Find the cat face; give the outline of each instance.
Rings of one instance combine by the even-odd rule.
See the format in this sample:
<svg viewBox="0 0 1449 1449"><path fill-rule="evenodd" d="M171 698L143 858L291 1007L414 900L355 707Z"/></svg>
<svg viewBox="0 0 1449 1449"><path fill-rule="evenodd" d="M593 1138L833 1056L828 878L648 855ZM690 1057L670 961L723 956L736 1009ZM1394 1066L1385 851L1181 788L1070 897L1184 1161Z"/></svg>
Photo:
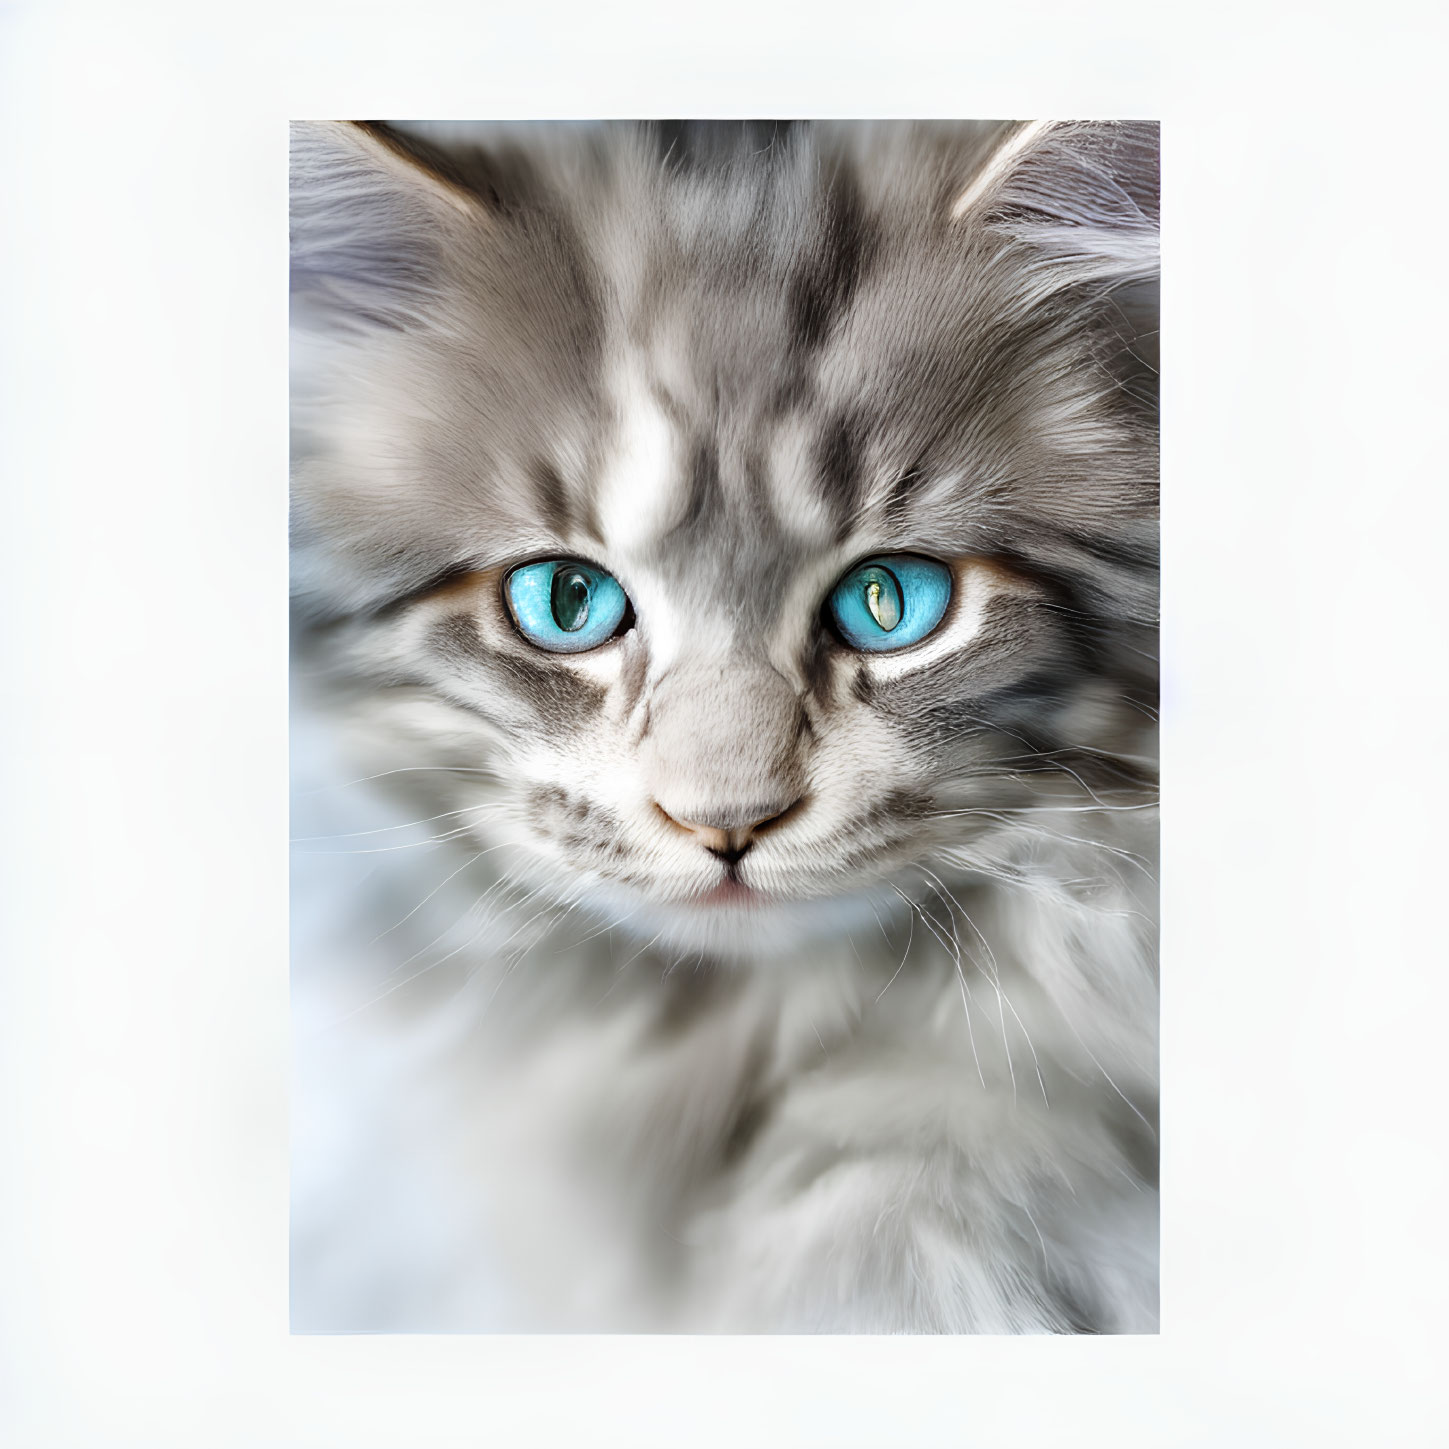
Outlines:
<svg viewBox="0 0 1449 1449"><path fill-rule="evenodd" d="M298 282L295 509L299 602L332 664L393 699L398 765L426 756L465 768L451 804L480 851L499 851L522 884L679 949L755 955L870 922L917 871L959 874L1008 809L1087 770L1128 778L1150 722L1155 448L1135 352L1124 341L1132 292L1149 274L1148 139L1102 127L1049 130L859 128L798 135L761 157L727 147L660 166L647 128L533 135L522 149L438 153L373 131L301 128L294 158L294 274Z"/></svg>

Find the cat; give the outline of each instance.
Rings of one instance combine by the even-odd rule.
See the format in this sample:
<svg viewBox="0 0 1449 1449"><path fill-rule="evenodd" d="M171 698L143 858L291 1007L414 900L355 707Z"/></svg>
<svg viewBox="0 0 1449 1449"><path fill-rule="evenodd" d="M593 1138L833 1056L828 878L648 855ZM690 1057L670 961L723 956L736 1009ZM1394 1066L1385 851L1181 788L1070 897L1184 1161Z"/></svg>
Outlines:
<svg viewBox="0 0 1449 1449"><path fill-rule="evenodd" d="M715 122L492 125L310 122L292 127L293 689L297 734L293 1323L299 1329L957 1333L1157 1331L1156 604L1157 128L1148 122Z"/></svg>

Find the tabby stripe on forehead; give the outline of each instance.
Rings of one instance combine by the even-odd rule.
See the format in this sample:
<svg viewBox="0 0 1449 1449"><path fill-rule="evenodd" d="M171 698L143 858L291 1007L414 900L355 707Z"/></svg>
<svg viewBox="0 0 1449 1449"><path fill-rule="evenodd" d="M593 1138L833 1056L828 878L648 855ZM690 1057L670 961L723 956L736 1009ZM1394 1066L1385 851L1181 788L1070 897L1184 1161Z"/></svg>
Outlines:
<svg viewBox="0 0 1449 1449"><path fill-rule="evenodd" d="M564 482L557 469L546 460L538 460L533 464L530 474L540 515L543 521L556 536L563 538L570 530L571 520L568 493Z"/></svg>
<svg viewBox="0 0 1449 1449"><path fill-rule="evenodd" d="M694 532L700 525L718 517L722 509L723 499L717 447L711 438L698 443L694 451L689 482L689 491L685 509L679 521L669 532L669 538Z"/></svg>
<svg viewBox="0 0 1449 1449"><path fill-rule="evenodd" d="M568 487L558 469L546 460L536 460L529 471L537 506L542 520L556 537L562 540L573 532L599 544L603 541L592 494L585 492L582 497Z"/></svg>
<svg viewBox="0 0 1449 1449"><path fill-rule="evenodd" d="M804 353L816 349L849 307L878 247L876 228L863 209L857 183L851 174L840 169L830 180L821 198L820 245L805 260L792 279L789 300L794 345Z"/></svg>
<svg viewBox="0 0 1449 1449"><path fill-rule="evenodd" d="M763 455L758 446L751 446L745 451L742 461L742 478L750 516L758 520L779 523L768 486Z"/></svg>
<svg viewBox="0 0 1449 1449"><path fill-rule="evenodd" d="M860 495L863 481L858 424L847 414L841 413L827 426L818 441L817 458L822 494L835 519L835 539L838 544L848 537L857 520Z"/></svg>
<svg viewBox="0 0 1449 1449"><path fill-rule="evenodd" d="M885 516L888 522L898 525L904 522L914 495L927 479L927 467L924 459L920 459L901 472L890 486L884 505Z"/></svg>
<svg viewBox="0 0 1449 1449"><path fill-rule="evenodd" d="M685 171L707 168L746 154L756 161L772 155L799 123L791 120L661 120L653 123L654 137L659 158L672 170Z"/></svg>

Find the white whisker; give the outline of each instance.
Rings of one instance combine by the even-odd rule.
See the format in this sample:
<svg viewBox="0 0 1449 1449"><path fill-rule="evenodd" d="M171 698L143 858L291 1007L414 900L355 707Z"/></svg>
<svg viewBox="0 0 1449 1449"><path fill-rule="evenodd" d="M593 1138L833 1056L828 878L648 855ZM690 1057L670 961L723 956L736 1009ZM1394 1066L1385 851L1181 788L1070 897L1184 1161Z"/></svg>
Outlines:
<svg viewBox="0 0 1449 1449"><path fill-rule="evenodd" d="M399 928L429 902L447 885L460 874L485 856L505 847L504 845L495 845L475 854L456 868L436 886L410 911L392 926L381 932L367 944L374 945Z"/></svg>
<svg viewBox="0 0 1449 1449"><path fill-rule="evenodd" d="M414 828L438 820L451 818L472 813L493 812L506 808L503 803L464 807L417 820L364 830L316 836L292 837L290 843L294 845L329 840L339 840L359 838Z"/></svg>
<svg viewBox="0 0 1449 1449"><path fill-rule="evenodd" d="M922 907L902 892L897 891L914 911L918 912L923 923L953 960L959 981L972 1055L982 1087L987 1086L976 1045L970 1009L967 1000L967 986L960 960L959 949L954 949L936 928L932 920Z"/></svg>

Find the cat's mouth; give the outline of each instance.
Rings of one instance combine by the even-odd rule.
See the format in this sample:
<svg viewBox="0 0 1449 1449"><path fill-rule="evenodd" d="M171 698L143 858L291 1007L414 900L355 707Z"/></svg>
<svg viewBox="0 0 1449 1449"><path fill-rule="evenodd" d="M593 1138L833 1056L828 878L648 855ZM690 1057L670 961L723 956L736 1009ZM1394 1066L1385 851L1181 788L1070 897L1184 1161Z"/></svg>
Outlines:
<svg viewBox="0 0 1449 1449"><path fill-rule="evenodd" d="M695 904L706 907L739 905L754 903L764 903L767 898L764 894L746 885L733 875L727 875L719 884L695 899Z"/></svg>

